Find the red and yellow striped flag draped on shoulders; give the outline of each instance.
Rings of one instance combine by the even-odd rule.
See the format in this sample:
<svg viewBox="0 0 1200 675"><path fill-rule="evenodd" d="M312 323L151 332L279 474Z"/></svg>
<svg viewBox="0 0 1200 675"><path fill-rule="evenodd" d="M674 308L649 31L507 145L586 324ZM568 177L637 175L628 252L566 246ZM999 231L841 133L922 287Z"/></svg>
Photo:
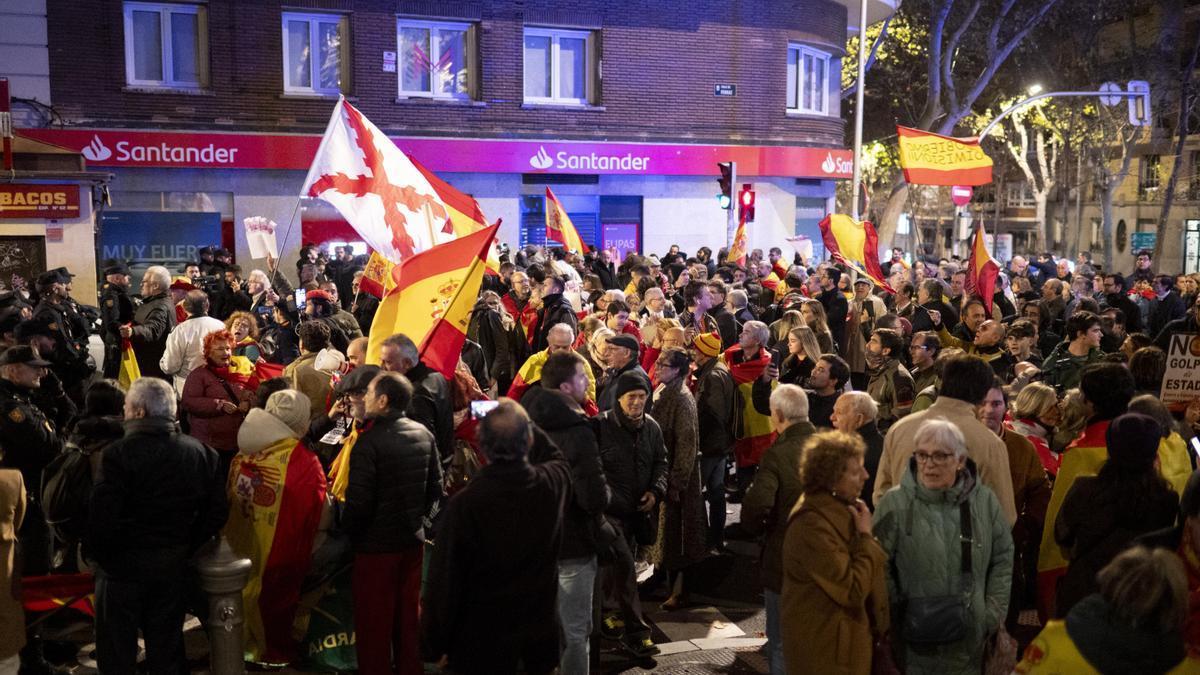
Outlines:
<svg viewBox="0 0 1200 675"><path fill-rule="evenodd" d="M408 258L393 269L395 286L380 303L370 330L367 357L367 363L379 365L382 342L393 334L404 333L417 345L422 361L451 381L465 340L471 311L478 296L484 272L484 260L498 229L498 224L434 247Z"/></svg>
<svg viewBox="0 0 1200 675"><path fill-rule="evenodd" d="M548 186L545 191L545 215L547 231L546 236L547 241L558 241L568 250L572 250L582 254L588 250L562 205Z"/></svg>
<svg viewBox="0 0 1200 675"><path fill-rule="evenodd" d="M529 388L539 385L542 369L549 357L549 353L546 349L531 355L520 368L508 391L504 395L519 402L521 398ZM589 381L586 400L594 405L595 397L595 376L590 367L583 368ZM588 405L584 405L585 411Z"/></svg>
<svg viewBox="0 0 1200 675"><path fill-rule="evenodd" d="M304 579L310 568L312 549L325 504L326 482L319 460L301 441L288 434L254 453L240 452L232 461L228 482L230 513L225 529L225 535L235 553L250 558L252 565L249 580L243 591L245 614L245 653L251 662L286 663L293 659L292 626ZM245 424L262 425L278 420L255 420L253 410Z"/></svg>
<svg viewBox="0 0 1200 675"><path fill-rule="evenodd" d="M771 361L771 353L765 349L760 349L758 357L746 361L742 347L738 345L730 348L721 355L721 360L728 368L735 384L741 394L742 426L740 430L736 430L735 455L738 467L754 466L758 464L766 450L775 440L776 435L772 429L769 416L758 412L753 403L753 384L762 374ZM771 388L775 388L776 382L771 381Z"/></svg>

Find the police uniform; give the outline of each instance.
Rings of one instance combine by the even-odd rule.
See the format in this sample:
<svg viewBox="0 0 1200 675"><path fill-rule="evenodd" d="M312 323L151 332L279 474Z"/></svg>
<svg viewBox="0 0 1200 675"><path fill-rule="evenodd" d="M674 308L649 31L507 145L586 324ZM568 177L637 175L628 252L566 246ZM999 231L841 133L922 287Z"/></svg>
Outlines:
<svg viewBox="0 0 1200 675"><path fill-rule="evenodd" d="M40 507L41 477L42 469L61 451L61 443L52 424L33 401L34 392L0 377L0 467L19 470L22 474L29 497L28 508L19 536L25 556L23 570L26 575L45 574L49 570L51 557L50 534ZM25 364L34 367L49 367L49 362L41 359L33 348L28 346L15 346L7 349L0 356L0 365Z"/></svg>
<svg viewBox="0 0 1200 675"><path fill-rule="evenodd" d="M100 292L101 337L104 344L104 355L103 372L105 378L114 379L118 376L122 351L119 327L133 321L134 305L126 286L105 282ZM104 277L114 274L129 275L128 267L123 263L117 262L104 269Z"/></svg>
<svg viewBox="0 0 1200 675"><path fill-rule="evenodd" d="M88 343L90 332L86 321L75 302L69 298L58 301L46 294L34 309L32 323L38 327L38 332L49 336L55 340L54 350L43 356L52 363L52 367L68 390L75 388L90 377L94 368L89 364ZM54 283L69 283L72 276L62 267L44 273L37 278L39 287L44 288Z"/></svg>

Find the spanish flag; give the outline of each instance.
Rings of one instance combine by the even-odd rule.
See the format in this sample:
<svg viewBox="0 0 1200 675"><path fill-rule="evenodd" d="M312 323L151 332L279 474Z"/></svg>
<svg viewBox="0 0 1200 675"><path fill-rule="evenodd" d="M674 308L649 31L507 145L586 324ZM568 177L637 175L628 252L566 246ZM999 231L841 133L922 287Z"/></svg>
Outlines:
<svg viewBox="0 0 1200 675"><path fill-rule="evenodd" d="M545 192L545 214L547 231L546 236L547 241L551 240L560 242L569 251L573 250L581 254L587 250L578 233L565 210L548 186Z"/></svg>
<svg viewBox="0 0 1200 675"><path fill-rule="evenodd" d="M747 251L746 215L745 210L740 208L739 223L732 243L727 254L726 262L735 264L741 267L745 267Z"/></svg>
<svg viewBox="0 0 1200 675"><path fill-rule="evenodd" d="M766 450L776 439L769 416L758 411L753 402L753 384L762 374L771 361L771 353L765 349L760 349L757 357L751 360L746 359L741 345L730 347L719 358L728 368L731 376L742 397L741 429L736 429L735 456L738 468L758 465ZM771 384L772 389L776 386L777 382L772 379Z"/></svg>
<svg viewBox="0 0 1200 675"><path fill-rule="evenodd" d="M878 258L878 236L873 225L866 221L857 221L846 215L832 213L819 223L824 244L833 259L846 265L868 278L878 286L892 293L896 293L885 280Z"/></svg>
<svg viewBox="0 0 1200 675"><path fill-rule="evenodd" d="M392 286L392 277L391 272L394 264L377 251L372 251L363 271L363 276L360 282L360 291L382 299Z"/></svg>
<svg viewBox="0 0 1200 675"><path fill-rule="evenodd" d="M1000 272L1000 266L991 256L987 249L983 225L981 221L976 228L966 271L967 275L964 287L964 291L978 296L983 302L988 315L991 315L995 284Z"/></svg>
<svg viewBox="0 0 1200 675"><path fill-rule="evenodd" d="M252 567L243 595L245 616L244 631L245 658L253 662L270 663L287 663L295 658L292 629L303 583L310 567L312 548L324 508L326 481L319 459L302 443L289 435L252 454L238 453L232 461L227 488L231 509L224 533L233 551L250 559Z"/></svg>
<svg viewBox="0 0 1200 675"><path fill-rule="evenodd" d="M518 402L530 388L539 385L542 369L550 355L548 349L532 354L520 368L508 391L505 395ZM589 380L586 400L594 406L596 390L595 376L590 367L583 368ZM585 410L589 407L584 403Z"/></svg>
<svg viewBox="0 0 1200 675"><path fill-rule="evenodd" d="M369 336L367 363L379 364L382 342L392 334L403 333L414 341L425 363L452 381L465 338L471 311L477 298L482 281L486 255L500 226L495 225L418 253L403 261L392 270L395 286L382 300L373 321Z"/></svg>
<svg viewBox="0 0 1200 675"><path fill-rule="evenodd" d="M959 139L897 125L900 163L907 183L917 185L932 185L947 186L962 185L971 186L984 185L992 182L992 160L984 153L977 138Z"/></svg>
<svg viewBox="0 0 1200 675"><path fill-rule="evenodd" d="M127 391L133 382L141 377L140 368L136 356L129 339L122 339L122 353L118 375L118 383L121 389Z"/></svg>
<svg viewBox="0 0 1200 675"><path fill-rule="evenodd" d="M456 237L462 237L488 227L487 219L477 201L472 197L458 190L443 180L416 160L412 155L408 155L411 162L430 184L446 207L449 218L446 226L451 228ZM486 271L495 275L499 275L499 253L494 241L486 261Z"/></svg>

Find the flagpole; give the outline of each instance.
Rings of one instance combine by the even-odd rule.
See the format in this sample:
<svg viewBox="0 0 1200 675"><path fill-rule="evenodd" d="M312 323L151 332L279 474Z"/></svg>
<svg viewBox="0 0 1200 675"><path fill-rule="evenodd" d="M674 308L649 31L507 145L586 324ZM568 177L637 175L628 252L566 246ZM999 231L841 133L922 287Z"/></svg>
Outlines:
<svg viewBox="0 0 1200 675"><path fill-rule="evenodd" d="M335 121L339 118L344 106L345 99L344 95L340 95L331 114L330 119L323 134L314 158L322 156ZM282 239L277 239L276 245L277 249L276 254L277 267L287 240L294 225L295 219L303 198L307 195L299 194L292 214L288 222L288 226ZM302 185L307 185L312 177L315 165L311 164Z"/></svg>
<svg viewBox="0 0 1200 675"><path fill-rule="evenodd" d="M868 0L861 0L858 43L858 50L854 144L851 215L856 220L860 220L859 205L860 184L862 176L861 156L862 150L863 120L864 95L865 91L864 81L866 72L866 36L868 5Z"/></svg>

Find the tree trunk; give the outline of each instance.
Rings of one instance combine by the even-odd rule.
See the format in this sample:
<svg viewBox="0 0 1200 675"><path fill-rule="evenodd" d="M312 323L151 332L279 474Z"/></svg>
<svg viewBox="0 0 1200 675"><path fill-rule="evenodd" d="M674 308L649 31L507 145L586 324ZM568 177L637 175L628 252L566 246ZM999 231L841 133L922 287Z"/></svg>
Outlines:
<svg viewBox="0 0 1200 675"><path fill-rule="evenodd" d="M1036 251L1044 251L1049 249L1048 227L1046 222L1047 214L1048 191L1034 190L1037 228L1037 242L1033 248Z"/></svg>
<svg viewBox="0 0 1200 675"><path fill-rule="evenodd" d="M1113 247L1113 231L1114 227L1113 218L1113 189L1106 180L1101 192L1103 238L1104 240L1104 270L1109 271L1115 270Z"/></svg>
<svg viewBox="0 0 1200 675"><path fill-rule="evenodd" d="M893 245L899 218L904 211L908 199L909 187L901 177L893 188L880 217L880 222L876 224L879 244L882 246L886 243ZM911 220L910 227L918 228L915 215Z"/></svg>

